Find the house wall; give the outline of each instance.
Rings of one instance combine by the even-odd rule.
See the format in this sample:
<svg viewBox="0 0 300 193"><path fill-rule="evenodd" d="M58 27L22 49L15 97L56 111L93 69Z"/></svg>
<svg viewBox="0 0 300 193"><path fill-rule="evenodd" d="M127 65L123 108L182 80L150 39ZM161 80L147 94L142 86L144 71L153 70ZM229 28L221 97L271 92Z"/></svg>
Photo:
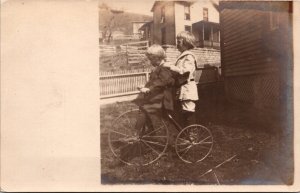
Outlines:
<svg viewBox="0 0 300 193"><path fill-rule="evenodd" d="M165 3L161 3L156 6L155 7L153 11L153 29L152 27L153 33L153 43L161 44L162 42L162 36L161 29L164 28L165 28L166 32L166 44L174 45L175 43L175 25L174 2L163 2ZM165 22L163 23L161 23L161 10L164 5L165 7Z"/></svg>
<svg viewBox="0 0 300 193"><path fill-rule="evenodd" d="M154 26L153 28L154 24L152 22L149 27L149 31L150 35L149 43L151 46L154 42Z"/></svg>
<svg viewBox="0 0 300 193"><path fill-rule="evenodd" d="M213 7L212 3L208 0L200 0L193 4L192 3L191 10L191 15L193 23L196 22L203 20L203 8L208 8L208 21L212 22L219 23L219 12Z"/></svg>
<svg viewBox="0 0 300 193"><path fill-rule="evenodd" d="M288 46L293 44L290 39L291 35L289 15L287 12L277 12L279 19L279 28L272 30L270 27L270 11L266 11L251 9L223 9L220 14L221 40L221 60L225 86L226 97L230 101L244 105L258 110L257 113L265 112L278 114L285 107L287 98L292 96L285 96L286 91L290 90L289 79L286 77L292 77L292 72L289 66L292 66L291 59L291 48Z"/></svg>
<svg viewBox="0 0 300 193"><path fill-rule="evenodd" d="M185 30L185 25L191 26L192 28L192 24L200 21L203 20L203 8L208 8L208 21L219 23L219 13L213 6L209 1L203 0L205 1L199 1L191 5L190 10L190 20L185 20L184 17L184 5L180 3L175 3L175 24L176 22L175 34L177 34L180 32Z"/></svg>
<svg viewBox="0 0 300 193"><path fill-rule="evenodd" d="M204 0L202 1L198 1L197 3L193 4L191 8L193 23L204 20L203 17L203 8L207 8L208 10L208 21L211 22L219 23L219 12L215 9L210 1ZM202 34L202 30L200 31L196 30L198 29L193 29L193 34L195 35L196 41L202 40L203 39ZM219 36L219 35L218 31L215 35Z"/></svg>
<svg viewBox="0 0 300 193"><path fill-rule="evenodd" d="M293 169L294 133L295 129L294 124L293 67L293 47L292 2L250 2L246 3L230 2L223 2L225 8L221 9L220 16L221 38L221 62L223 73L225 95L230 109L234 109L239 113L223 113L229 116L228 119L236 118L241 123L250 129L258 131L268 131L272 136L276 136L276 140L280 144L278 153L285 159L281 162L274 162L274 167L286 175L282 179L287 184L293 184L294 167ZM272 29L270 17L273 14L278 15L278 27ZM263 5L270 4L279 4L275 12L267 6ZM286 6L288 11L282 11Z"/></svg>
<svg viewBox="0 0 300 193"><path fill-rule="evenodd" d="M178 33L185 30L185 25L192 27L192 24L195 19L196 14L193 14L192 8L190 8L190 20L185 20L184 17L184 5L180 3L175 3L175 21L176 25L175 30L175 34L179 34Z"/></svg>
<svg viewBox="0 0 300 193"><path fill-rule="evenodd" d="M162 41L161 30L165 26L167 36L166 37L166 44L175 45L176 43L176 35L181 31L185 31L185 25L192 26L193 23L203 20L203 7L208 8L208 13L209 21L219 23L219 13L208 0L200 0L191 5L190 10L190 20L184 20L184 5L181 3L175 1L158 3L154 8L153 13L153 42L156 43L161 44ZM161 24L161 8L165 5L165 22Z"/></svg>

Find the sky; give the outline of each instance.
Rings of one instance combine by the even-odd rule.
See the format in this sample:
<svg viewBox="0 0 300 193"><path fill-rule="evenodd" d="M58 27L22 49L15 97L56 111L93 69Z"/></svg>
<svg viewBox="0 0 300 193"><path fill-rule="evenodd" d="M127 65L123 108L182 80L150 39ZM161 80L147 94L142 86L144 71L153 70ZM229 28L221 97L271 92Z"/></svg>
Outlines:
<svg viewBox="0 0 300 193"><path fill-rule="evenodd" d="M120 9L126 11L124 12L129 12L143 14L152 16L153 14L151 11L152 5L154 4L155 0L100 0L100 5L102 1L103 2L104 2L111 7L115 9Z"/></svg>

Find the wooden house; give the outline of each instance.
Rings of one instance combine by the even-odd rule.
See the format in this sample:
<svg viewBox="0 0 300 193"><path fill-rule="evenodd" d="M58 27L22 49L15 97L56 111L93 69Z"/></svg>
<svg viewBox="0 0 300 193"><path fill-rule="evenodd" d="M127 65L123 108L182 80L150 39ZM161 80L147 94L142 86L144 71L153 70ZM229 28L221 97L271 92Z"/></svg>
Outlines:
<svg viewBox="0 0 300 193"><path fill-rule="evenodd" d="M151 22L148 22L141 26L139 30L142 31L142 36L141 40L148 40L150 45L153 43L153 21L149 21Z"/></svg>
<svg viewBox="0 0 300 193"><path fill-rule="evenodd" d="M219 23L212 22L204 20L197 22L192 25L192 30L197 42L195 46L205 48L203 47L210 48L220 49L220 32Z"/></svg>
<svg viewBox="0 0 300 193"><path fill-rule="evenodd" d="M152 39L153 43L164 45L176 45L176 34L182 31L188 31L194 33L197 39L198 45L200 47L211 47L212 44L207 42L213 40L212 35L216 41L220 39L215 36L219 36L219 28L215 25L218 25L219 21L219 15L217 10L215 9L210 1L202 0L204 1L156 1L153 5L151 10L153 13L153 32ZM204 37L208 40L204 42ZM205 21L205 27L202 26ZM199 24L200 20L202 23Z"/></svg>
<svg viewBox="0 0 300 193"><path fill-rule="evenodd" d="M292 119L293 99L293 77L292 26L292 2L243 2L221 1L219 4L220 17L221 43L221 55L222 75L224 79L226 97L230 101L253 110L251 114L267 122L268 120L272 122L280 120L284 120L288 123L287 119Z"/></svg>
<svg viewBox="0 0 300 193"><path fill-rule="evenodd" d="M132 24L132 34L134 35L141 36L142 38L142 33L143 31L139 29L146 23L149 23L146 21L133 21Z"/></svg>

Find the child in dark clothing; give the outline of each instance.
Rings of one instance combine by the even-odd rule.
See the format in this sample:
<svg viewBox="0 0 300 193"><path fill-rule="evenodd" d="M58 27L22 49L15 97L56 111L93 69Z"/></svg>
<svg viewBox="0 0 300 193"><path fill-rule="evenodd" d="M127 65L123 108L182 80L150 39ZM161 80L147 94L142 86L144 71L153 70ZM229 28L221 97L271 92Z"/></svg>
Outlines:
<svg viewBox="0 0 300 193"><path fill-rule="evenodd" d="M139 105L142 112L137 118L137 121L134 128L140 138L145 135L149 135L154 136L157 132L154 130L158 128L153 128L153 116L159 116L158 113L162 113L164 109L168 111L173 110L173 97L172 88L175 81L170 70L163 66L166 57L164 49L160 46L155 44L148 48L146 55L149 60L154 68L150 74L149 81L143 86L139 87L140 92L144 95L143 97L139 96L138 99L141 99L135 101ZM142 150L137 148L134 144L126 146L128 147L121 149L121 156L124 160L125 156L127 160L133 159Z"/></svg>
<svg viewBox="0 0 300 193"><path fill-rule="evenodd" d="M172 75L172 72L167 68L163 66L166 57L164 49L160 46L155 44L148 48L146 55L149 60L150 60L151 64L156 68L151 72L149 80L145 86L139 88L140 92L146 94L141 106L141 109L146 112L141 114L138 118L135 128L138 130L145 125L147 119L150 119L150 117L145 117L148 115L152 115L162 110L162 109L167 110L173 110L173 103L172 88L175 81Z"/></svg>

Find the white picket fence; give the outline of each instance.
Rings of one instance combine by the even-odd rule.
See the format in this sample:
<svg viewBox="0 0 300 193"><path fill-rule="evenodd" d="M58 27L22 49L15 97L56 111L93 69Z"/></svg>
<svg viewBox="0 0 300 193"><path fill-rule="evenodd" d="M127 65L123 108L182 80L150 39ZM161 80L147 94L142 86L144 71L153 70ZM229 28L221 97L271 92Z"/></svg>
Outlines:
<svg viewBox="0 0 300 193"><path fill-rule="evenodd" d="M150 71L151 70L148 69L144 70L130 70L115 72L106 72L100 73L100 99L102 99L121 96L127 95L131 95L139 93L137 87L143 85L149 80L149 75Z"/></svg>
<svg viewBox="0 0 300 193"><path fill-rule="evenodd" d="M129 70L105 72L100 72L100 99L118 98L119 97L136 95L138 92L137 87L145 84L149 79L149 75L150 69L138 69L134 70ZM199 66L198 66L195 79L199 84L203 84L214 83L219 80L220 68L220 52L217 50L209 49L200 49L191 50L195 53ZM174 46L165 47L167 57L167 61L175 61L180 53ZM132 50L136 52L132 55L137 58L135 59L137 62L141 61L144 54L139 52L145 52L145 50L141 50L136 47L131 47L131 44L125 46L125 50L126 48L128 54ZM142 44L146 44L145 47L149 46L144 42L139 42ZM209 67L204 66L210 63ZM124 47L121 48L123 51Z"/></svg>

